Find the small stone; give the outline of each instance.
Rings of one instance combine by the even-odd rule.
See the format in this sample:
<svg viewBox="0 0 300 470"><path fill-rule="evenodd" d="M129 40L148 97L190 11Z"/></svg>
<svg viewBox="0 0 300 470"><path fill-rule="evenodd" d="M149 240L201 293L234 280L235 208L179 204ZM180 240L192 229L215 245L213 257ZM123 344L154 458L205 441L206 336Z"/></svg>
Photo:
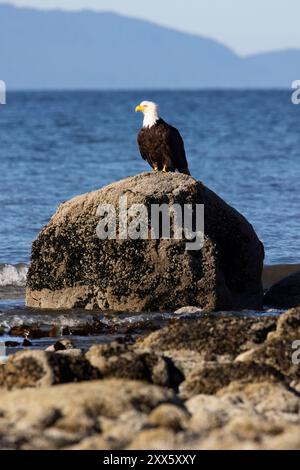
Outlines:
<svg viewBox="0 0 300 470"><path fill-rule="evenodd" d="M64 350L73 349L74 347L74 345L71 340L67 339L61 339L63 340L58 340L54 345L54 350L56 351L60 351Z"/></svg>
<svg viewBox="0 0 300 470"><path fill-rule="evenodd" d="M202 314L206 311L203 309L198 307L192 306L186 306L188 307L183 307L175 311L174 313L179 315L188 314Z"/></svg>
<svg viewBox="0 0 300 470"><path fill-rule="evenodd" d="M187 428L190 416L186 410L177 406L170 404L162 404L153 410L148 417L148 422L153 425L159 427L163 427L171 429L175 431L183 430Z"/></svg>

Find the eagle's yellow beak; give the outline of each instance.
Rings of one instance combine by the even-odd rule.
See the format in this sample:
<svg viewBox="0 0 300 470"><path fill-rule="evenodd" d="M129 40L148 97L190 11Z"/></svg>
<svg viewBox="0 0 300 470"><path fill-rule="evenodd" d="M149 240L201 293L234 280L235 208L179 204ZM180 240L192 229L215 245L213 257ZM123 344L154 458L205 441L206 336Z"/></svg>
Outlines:
<svg viewBox="0 0 300 470"><path fill-rule="evenodd" d="M139 105L137 107L136 105L135 112L143 112L145 108L143 106Z"/></svg>

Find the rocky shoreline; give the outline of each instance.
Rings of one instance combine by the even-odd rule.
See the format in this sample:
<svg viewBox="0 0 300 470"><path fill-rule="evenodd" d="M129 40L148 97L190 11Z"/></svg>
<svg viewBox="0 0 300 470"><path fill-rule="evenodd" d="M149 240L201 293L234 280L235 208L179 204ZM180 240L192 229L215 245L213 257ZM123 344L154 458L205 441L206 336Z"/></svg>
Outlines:
<svg viewBox="0 0 300 470"><path fill-rule="evenodd" d="M264 296L262 280L264 248L250 223L240 214L200 182L186 175L155 173L145 173L110 185L97 191L80 196L62 204L33 244L26 289L26 303L41 321L40 325L27 325L19 321L9 329L9 339L4 346L24 349L9 356L0 366L0 449L153 449L157 450L222 449L300 449L300 312L299 271L280 281L280 269L265 268L264 283L270 288ZM187 238L127 239L102 239L98 238L99 206L109 204L115 214L120 210L119 201L125 194L131 207L138 205L147 208L164 203L168 208L205 205L204 247L199 251L186 250ZM264 304L282 308L295 307L279 315L262 308ZM92 316L89 321L80 319L71 325L71 311ZM51 345L43 348L33 341L52 337ZM152 220L147 211L144 227L151 234ZM138 313L137 317L121 322L124 312ZM78 340L84 333L92 339L88 347ZM46 326L41 312L51 321ZM286 273L291 273L291 267L285 266ZM66 316L62 324L58 316Z"/></svg>
<svg viewBox="0 0 300 470"><path fill-rule="evenodd" d="M23 351L12 355L0 369L0 449L251 449L300 449L300 367L297 362L300 357L294 342L300 339L300 308L290 310L278 317L270 316L255 317L238 315L201 314L198 319L178 318L165 327L136 339L130 336L106 345L94 345L87 352L75 348L70 340L59 341L48 351Z"/></svg>

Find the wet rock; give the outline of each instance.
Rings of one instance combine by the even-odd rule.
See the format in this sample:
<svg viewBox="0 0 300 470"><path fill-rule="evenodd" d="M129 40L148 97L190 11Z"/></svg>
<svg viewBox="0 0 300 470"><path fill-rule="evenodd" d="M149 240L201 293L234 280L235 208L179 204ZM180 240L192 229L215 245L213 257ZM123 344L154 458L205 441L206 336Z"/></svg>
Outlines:
<svg viewBox="0 0 300 470"><path fill-rule="evenodd" d="M277 370L270 366L253 362L247 362L243 363L225 363L221 364L215 363L205 363L197 369L194 369L186 379L180 386L180 394L183 399L187 399L198 394L214 394L223 388L227 386L232 382L249 383L255 382L256 383L267 381L272 383L281 382L285 380L284 376Z"/></svg>
<svg viewBox="0 0 300 470"><path fill-rule="evenodd" d="M253 360L259 363L269 365L275 368L286 376L289 381L295 381L296 383L300 381L299 352L299 343L294 343L300 339L300 308L292 309L286 312L279 317L276 330L269 333L266 341L258 348L254 350L249 355L248 360Z"/></svg>
<svg viewBox="0 0 300 470"><path fill-rule="evenodd" d="M254 344L260 344L265 340L269 332L275 330L276 326L276 318L262 317L258 320L257 318L213 315L208 315L197 320L192 320L178 321L155 332L138 341L138 346L161 351L193 351L201 354L202 360L215 360L220 356L226 355L234 358L249 348Z"/></svg>
<svg viewBox="0 0 300 470"><path fill-rule="evenodd" d="M245 218L202 184L191 177L180 174L145 173L112 184L97 191L77 197L61 205L46 227L40 233L32 248L32 260L27 279L26 300L27 306L41 308L79 308L122 311L174 311L184 305L193 305L210 310L225 310L249 308L259 308L262 304L263 294L261 278L264 254L262 243L258 239L252 227ZM172 204L205 204L205 244L202 250L186 250L186 240L161 239L155 240L101 240L97 237L96 230L100 218L96 215L99 204L112 204L119 212L119 197L126 195L128 206L135 204L145 204L150 215L151 204Z"/></svg>
<svg viewBox="0 0 300 470"><path fill-rule="evenodd" d="M148 423L154 426L167 428L175 431L179 431L187 428L189 422L190 416L186 410L180 407L170 404L161 404L151 412L148 417Z"/></svg>
<svg viewBox="0 0 300 470"><path fill-rule="evenodd" d="M114 316L114 320L112 324L106 325L105 333L110 334L114 334L114 335L118 334L123 336L127 338L133 338L133 335L141 335L144 331L149 332L159 329L161 325L157 321L156 323L149 320L150 319L142 318L135 321L131 317L130 321L126 321L120 322L118 317Z"/></svg>
<svg viewBox="0 0 300 470"><path fill-rule="evenodd" d="M299 271L288 276L271 286L265 295L264 302L268 306L279 308L288 308L300 306L300 271Z"/></svg>
<svg viewBox="0 0 300 470"><path fill-rule="evenodd" d="M41 351L21 351L9 357L4 367L0 368L0 386L10 389L30 387L45 387L62 383L86 380L91 380L99 378L100 374L98 370L92 367L90 363L85 358L64 356L53 353Z"/></svg>
<svg viewBox="0 0 300 470"><path fill-rule="evenodd" d="M296 272L300 270L300 264L291 264L287 265L281 264L279 265L265 265L263 269L263 283L264 289L269 289L273 285L283 279Z"/></svg>
<svg viewBox="0 0 300 470"><path fill-rule="evenodd" d="M74 347L74 345L71 340L67 339L63 339L58 341L54 344L54 349L55 351L59 351L73 349Z"/></svg>
<svg viewBox="0 0 300 470"><path fill-rule="evenodd" d="M36 325L19 325L11 328L9 332L10 337L11 336L15 336L28 338L33 339L39 339L45 337L49 337L52 329L52 327L47 325L42 326Z"/></svg>
<svg viewBox="0 0 300 470"><path fill-rule="evenodd" d="M49 346L46 350L47 351L57 352L58 351L62 351L74 349L74 345L71 340L67 339L62 339L60 340L59 340L55 343Z"/></svg>
<svg viewBox="0 0 300 470"><path fill-rule="evenodd" d="M151 353L135 350L133 345L122 342L115 341L109 344L92 346L85 356L90 362L92 366L98 369L103 377L111 377L126 378L134 380L145 380L155 384L168 386L176 388L183 379L182 375L173 364L171 360L155 353Z"/></svg>
<svg viewBox="0 0 300 470"><path fill-rule="evenodd" d="M21 345L21 343L13 341L5 341L5 347L11 347L13 348L17 347Z"/></svg>
<svg viewBox="0 0 300 470"><path fill-rule="evenodd" d="M96 335L102 333L106 331L106 326L97 318L93 318L92 320L87 322L83 324L79 324L75 326L68 326L66 325L61 328L61 330L60 334L64 336L70 336L68 335L79 336L83 336Z"/></svg>

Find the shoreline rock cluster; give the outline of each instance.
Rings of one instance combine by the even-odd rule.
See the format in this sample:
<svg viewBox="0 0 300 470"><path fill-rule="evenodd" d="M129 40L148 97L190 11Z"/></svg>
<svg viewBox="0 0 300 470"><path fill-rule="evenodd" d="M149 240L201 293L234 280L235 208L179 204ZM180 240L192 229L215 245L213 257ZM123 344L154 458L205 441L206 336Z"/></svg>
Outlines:
<svg viewBox="0 0 300 470"><path fill-rule="evenodd" d="M181 174L145 173L110 185L98 191L77 197L62 204L34 243L26 290L27 307L57 309L81 308L90 310L143 312L170 311L179 315L158 329L155 324L143 335L133 335L135 324L119 339L107 344L94 345L86 351L74 346L71 339L61 339L45 350L27 350L11 355L0 367L0 449L178 449L300 449L300 307L289 310L280 316L209 313L232 310L261 309L263 304L262 274L264 255L263 245L246 219L200 182ZM160 238L156 240L101 240L97 237L98 211L99 204L111 204L116 210L122 196L127 196L128 204L181 206L201 204L205 205L204 248L197 251L185 251L186 239L180 240ZM265 302L275 306L285 306L288 298L291 306L299 304L299 272L271 287L265 295ZM88 327L89 334L108 332L107 327L96 319ZM44 334L38 327L26 340ZM23 326L12 329L17 336L27 329ZM56 327L46 331L49 337L56 336Z"/></svg>
<svg viewBox="0 0 300 470"><path fill-rule="evenodd" d="M134 340L129 338L102 345L94 345L86 352L73 348L70 340L59 340L51 351L24 351L10 356L5 365L0 365L0 449L7 449L210 449L300 449L300 348L294 349L295 341L300 340L300 308L290 310L278 317L263 316L258 318L238 315L232 316L213 314L203 315L197 319L179 319L156 331Z"/></svg>

